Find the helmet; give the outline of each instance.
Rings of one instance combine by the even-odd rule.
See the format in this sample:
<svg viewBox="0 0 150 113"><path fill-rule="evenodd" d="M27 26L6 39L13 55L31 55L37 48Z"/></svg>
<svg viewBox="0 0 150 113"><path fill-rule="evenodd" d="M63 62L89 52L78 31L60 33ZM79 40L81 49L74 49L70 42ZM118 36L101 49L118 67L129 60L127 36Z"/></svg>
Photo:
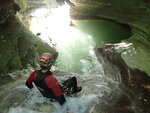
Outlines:
<svg viewBox="0 0 150 113"><path fill-rule="evenodd" d="M54 56L52 54L48 53L43 53L40 57L39 64L40 66L45 67L49 67L53 64L54 60Z"/></svg>

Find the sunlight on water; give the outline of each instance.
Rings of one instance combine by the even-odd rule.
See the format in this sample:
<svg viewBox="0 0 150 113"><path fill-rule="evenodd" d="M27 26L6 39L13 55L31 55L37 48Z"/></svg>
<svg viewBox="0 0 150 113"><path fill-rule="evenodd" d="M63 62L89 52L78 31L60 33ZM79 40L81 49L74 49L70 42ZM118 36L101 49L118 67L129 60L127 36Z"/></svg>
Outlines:
<svg viewBox="0 0 150 113"><path fill-rule="evenodd" d="M47 43L52 47L57 49L58 53L59 53L58 58L55 64L56 67L64 70L77 73L86 75L94 71L95 61L96 59L94 51L94 47L96 46L92 36L88 34L86 34L78 30L78 28L73 26L69 26L71 21L73 23L71 19L70 20L69 9L69 5L65 5L60 7L52 9L43 9L43 8L38 10L32 14L33 17L31 23L30 29L35 35L40 32L41 36L37 36L43 40L43 41Z"/></svg>
<svg viewBox="0 0 150 113"><path fill-rule="evenodd" d="M50 39L52 39L53 43L56 43L61 46L65 46L71 42L76 36L77 32L76 29L75 29L70 26L70 22L71 20L69 14L69 6L67 5L62 6L57 8L51 9L42 8L37 10L33 13L31 14L33 17L31 22L30 29L34 34L39 33L41 33L41 36L39 36L42 40L49 43L50 45Z"/></svg>

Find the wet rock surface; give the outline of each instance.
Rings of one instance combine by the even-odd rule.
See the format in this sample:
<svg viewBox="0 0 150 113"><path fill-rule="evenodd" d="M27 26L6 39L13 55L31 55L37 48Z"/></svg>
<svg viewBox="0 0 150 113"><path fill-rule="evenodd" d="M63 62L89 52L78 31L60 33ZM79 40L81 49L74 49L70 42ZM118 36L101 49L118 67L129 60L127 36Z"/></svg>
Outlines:
<svg viewBox="0 0 150 113"><path fill-rule="evenodd" d="M0 0L1 4L0 5L0 52L0 74L10 72L10 71L19 69L26 68L30 65L34 67L38 66L37 65L36 61L37 63L38 54L40 54L46 51L48 52L55 53L50 46L48 46L36 38L28 29L24 24L16 15L17 12L21 10L21 7L16 3L12 0L8 0L6 1Z"/></svg>
<svg viewBox="0 0 150 113"><path fill-rule="evenodd" d="M106 75L112 77L118 81L119 86L125 96L125 98L121 98L120 102L116 103L116 106L115 111L118 110L117 113L123 113L125 111L130 110L127 112L140 113L149 113L150 111L150 107L149 109L150 104L149 99L150 101L150 93L148 88L142 86L145 86L149 84L150 83L150 79L148 75L144 72L141 71L137 69L133 69L129 68L122 58L121 55L122 52L118 53L115 47L117 47L117 43L116 45L111 44L109 45L105 45L102 47L96 47L95 49L98 59L103 66ZM128 103L124 106L123 102ZM122 112L121 111L121 109L125 109ZM124 101L121 101L122 100Z"/></svg>

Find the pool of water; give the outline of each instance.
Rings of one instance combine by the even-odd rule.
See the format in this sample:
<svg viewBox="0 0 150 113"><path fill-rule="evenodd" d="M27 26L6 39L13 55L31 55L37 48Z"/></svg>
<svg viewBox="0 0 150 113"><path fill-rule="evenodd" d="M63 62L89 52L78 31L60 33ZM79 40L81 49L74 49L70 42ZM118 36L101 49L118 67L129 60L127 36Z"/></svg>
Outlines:
<svg viewBox="0 0 150 113"><path fill-rule="evenodd" d="M80 74L90 74L95 71L95 70L97 66L97 61L95 56L94 49L97 46L102 46L103 44L112 43L116 43L121 42L121 40L129 38L132 34L129 28L122 26L119 24L104 20L77 20L72 22L77 26L70 29L74 29L76 33L76 35L73 34L69 37L73 39L68 43L70 44L59 45L59 43L56 47L59 53L59 56L57 61L56 64L57 67L67 71L74 72Z"/></svg>
<svg viewBox="0 0 150 113"><path fill-rule="evenodd" d="M101 45L107 43L114 43L121 42L121 40L129 38L132 34L129 28L126 26L119 24L109 21L103 20L77 20L79 21L75 21L75 25L77 25L77 28L81 31L92 36L94 41L96 44L97 45Z"/></svg>

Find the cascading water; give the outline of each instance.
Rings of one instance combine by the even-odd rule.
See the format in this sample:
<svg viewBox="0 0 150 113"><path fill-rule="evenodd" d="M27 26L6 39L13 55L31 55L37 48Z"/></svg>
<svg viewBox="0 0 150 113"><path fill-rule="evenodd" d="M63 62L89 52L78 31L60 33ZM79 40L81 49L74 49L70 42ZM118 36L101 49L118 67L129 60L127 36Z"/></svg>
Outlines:
<svg viewBox="0 0 150 113"><path fill-rule="evenodd" d="M1 90L2 92L0 96L1 97L0 112L3 113L67 113L66 106L68 106L68 107L71 112L78 113L87 113L93 107L97 104L101 102L107 102L112 97L110 96L104 99L102 98L108 95L105 94L109 94L112 90L108 87L108 85L102 75L92 74L94 75L88 76L83 76L71 73L64 72L56 70L55 69L54 74L60 82L61 81L66 79L70 76L76 76L78 79L79 85L83 85L83 89L81 93L76 97L66 97L67 101L67 102L64 106L60 106L57 102L52 103L47 99L43 97L42 96L38 90L34 87L34 89L30 90L24 85L24 83L27 77L31 72L33 70L25 70L17 72L11 73L8 76L14 81L9 83L2 86L1 85ZM19 75L23 75L21 76L18 78Z"/></svg>
<svg viewBox="0 0 150 113"><path fill-rule="evenodd" d="M8 82L8 84L4 84L0 86L1 91L0 96L1 99L0 110L1 113L66 113L67 111L66 107L67 105L70 112L79 113L84 113L91 112L96 104L104 103L108 103L112 101L114 97L113 97L111 92L115 92L116 96L120 94L119 91L117 94L115 91L118 90L117 87L112 89L108 82L106 82L107 78L104 74L102 66L98 62L93 49L96 45L92 36L88 34L84 33L77 28L70 26L71 20L69 16L69 6L64 6L53 9L41 9L36 12L32 14L33 17L31 23L31 31L35 34L40 33L41 35L37 38L40 38L58 51L59 55L55 65L54 76L60 81L67 79L70 76L76 76L80 85L82 85L83 89L81 93L76 97L71 98L66 96L67 102L64 106L60 106L57 102L52 103L47 99L41 96L41 95L37 89L30 90L23 84L29 75L33 70L27 70L19 71L12 73L7 76L14 82ZM111 82L116 85L116 82L112 81L108 81ZM40 10L40 16L38 15L39 13Z"/></svg>
<svg viewBox="0 0 150 113"><path fill-rule="evenodd" d="M94 52L93 50L96 45L95 44L93 40L93 37L78 30L78 29L71 26L70 25L71 20L69 16L69 6L66 5L53 10L51 8L51 12L49 12L45 9L39 9L39 11L43 11L45 12L41 17L36 17L36 12L32 14L33 16L34 14L35 18L32 19L31 24L31 31L35 34L40 33L42 34L38 37L40 38L44 41L49 43L52 47L57 48L59 55L55 65L60 68L67 71L76 72L81 74L85 74L87 71L91 71L91 67L92 69L94 66L94 64L92 64L93 57L94 56ZM50 13L50 15L45 18L45 17L42 16L45 15L45 14ZM66 61L67 58L67 63Z"/></svg>

